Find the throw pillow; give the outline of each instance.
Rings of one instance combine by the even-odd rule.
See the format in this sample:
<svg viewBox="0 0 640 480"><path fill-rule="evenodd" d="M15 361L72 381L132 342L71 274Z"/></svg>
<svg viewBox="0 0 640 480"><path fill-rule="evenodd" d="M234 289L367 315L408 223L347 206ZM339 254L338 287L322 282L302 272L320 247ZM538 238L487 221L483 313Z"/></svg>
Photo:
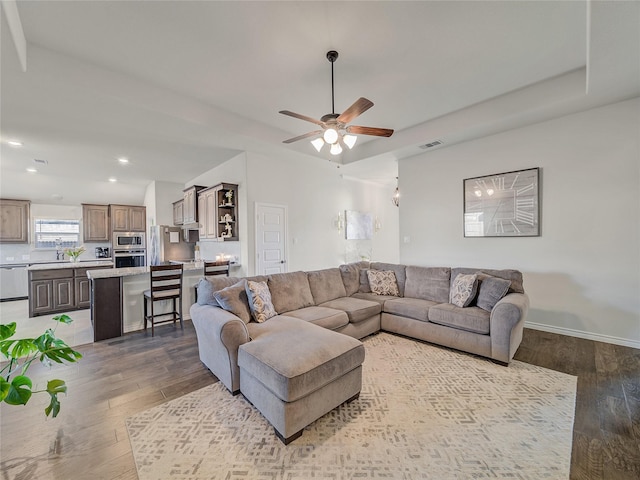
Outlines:
<svg viewBox="0 0 640 480"><path fill-rule="evenodd" d="M508 280L484 274L479 274L478 277L479 282L478 295L476 303L478 307L490 312L499 300L500 300L507 294L512 282Z"/></svg>
<svg viewBox="0 0 640 480"><path fill-rule="evenodd" d="M197 304L201 305L205 305L220 306L214 296L214 289L213 284L206 279L202 277L197 285Z"/></svg>
<svg viewBox="0 0 640 480"><path fill-rule="evenodd" d="M251 314L256 321L256 322L261 323L277 315L277 314L272 303L270 292L266 282L261 282L247 281L246 292L248 297Z"/></svg>
<svg viewBox="0 0 640 480"><path fill-rule="evenodd" d="M384 295L399 296L399 293L396 276L394 271L380 271L371 269L366 271L371 291L378 295Z"/></svg>
<svg viewBox="0 0 640 480"><path fill-rule="evenodd" d="M458 274L455 279L451 287L450 295L449 299L450 303L459 307L468 307L474 299L477 291L478 278L476 274Z"/></svg>
<svg viewBox="0 0 640 480"><path fill-rule="evenodd" d="M235 284L213 293L216 300L222 308L238 316L244 323L248 324L251 319L251 314L248 302L248 298L246 293L245 280L242 280Z"/></svg>

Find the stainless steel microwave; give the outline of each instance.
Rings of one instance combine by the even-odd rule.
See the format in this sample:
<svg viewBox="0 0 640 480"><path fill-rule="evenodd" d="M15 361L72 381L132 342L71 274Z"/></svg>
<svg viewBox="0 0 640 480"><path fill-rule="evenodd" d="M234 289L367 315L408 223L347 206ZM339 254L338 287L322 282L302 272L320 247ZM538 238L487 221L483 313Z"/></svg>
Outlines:
<svg viewBox="0 0 640 480"><path fill-rule="evenodd" d="M145 233L141 232L113 232L113 239L112 250L121 250L142 249L146 248L146 244Z"/></svg>

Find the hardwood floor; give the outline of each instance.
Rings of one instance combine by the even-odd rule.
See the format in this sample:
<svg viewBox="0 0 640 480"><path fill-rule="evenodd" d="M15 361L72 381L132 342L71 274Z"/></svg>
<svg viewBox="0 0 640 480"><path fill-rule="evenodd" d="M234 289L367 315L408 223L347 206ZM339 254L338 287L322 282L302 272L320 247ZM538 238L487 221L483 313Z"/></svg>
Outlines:
<svg viewBox="0 0 640 480"><path fill-rule="evenodd" d="M69 386L69 394L62 398L62 409L58 418L45 420L43 411L48 399L35 397L27 407L11 407L4 404L0 407L2 479L136 479L137 475L124 420L129 416L218 381L199 361L195 333L191 322L186 321L184 331L169 325L159 327L154 338L142 333L129 334L119 339L76 347L85 357L77 364L48 370L35 363L31 371L39 379L64 378ZM598 479L623 480L640 478L640 350L527 329L515 359L578 376L578 386L571 467L571 479L582 480Z"/></svg>

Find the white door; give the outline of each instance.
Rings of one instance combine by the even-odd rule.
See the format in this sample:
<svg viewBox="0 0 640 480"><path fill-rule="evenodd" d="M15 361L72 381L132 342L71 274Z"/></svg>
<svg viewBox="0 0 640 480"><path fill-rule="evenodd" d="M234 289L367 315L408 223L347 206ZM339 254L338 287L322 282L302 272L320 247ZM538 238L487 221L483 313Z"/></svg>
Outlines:
<svg viewBox="0 0 640 480"><path fill-rule="evenodd" d="M286 253L287 237L287 207L283 205L279 205L260 203L256 203L256 273L259 275L266 275L287 272L287 257Z"/></svg>

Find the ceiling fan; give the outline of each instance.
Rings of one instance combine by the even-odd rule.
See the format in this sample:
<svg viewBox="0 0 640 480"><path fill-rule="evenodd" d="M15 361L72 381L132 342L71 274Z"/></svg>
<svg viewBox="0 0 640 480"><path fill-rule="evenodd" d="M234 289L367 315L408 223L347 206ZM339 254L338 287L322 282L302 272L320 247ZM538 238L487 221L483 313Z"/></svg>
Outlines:
<svg viewBox="0 0 640 480"><path fill-rule="evenodd" d="M356 134L386 137L390 137L393 133L393 129L359 126L347 124L373 106L372 102L362 96L341 114L335 114L333 65L338 57L338 52L333 50L326 53L326 57L331 63L332 109L332 113L322 116L320 120L286 110L279 111L279 113L310 122L322 127L322 129L309 132L283 141L283 143L290 143L314 136L318 137L311 142L319 153L325 143L332 145L330 151L334 156L342 153L342 145L346 145L350 150L355 144L357 139Z"/></svg>

